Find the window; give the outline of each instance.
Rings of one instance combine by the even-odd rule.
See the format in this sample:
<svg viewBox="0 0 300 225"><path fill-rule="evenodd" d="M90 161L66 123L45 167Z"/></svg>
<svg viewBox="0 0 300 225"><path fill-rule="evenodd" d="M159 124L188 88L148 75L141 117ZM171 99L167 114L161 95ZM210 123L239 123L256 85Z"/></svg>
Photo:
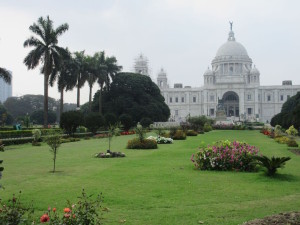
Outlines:
<svg viewBox="0 0 300 225"><path fill-rule="evenodd" d="M168 102L172 103L172 97L171 96L169 100L171 100Z"/></svg>
<svg viewBox="0 0 300 225"><path fill-rule="evenodd" d="M181 102L184 102L184 97L182 97L181 100Z"/></svg>
<svg viewBox="0 0 300 225"><path fill-rule="evenodd" d="M252 108L248 108L247 111L248 111L248 115L251 115L252 113Z"/></svg>
<svg viewBox="0 0 300 225"><path fill-rule="evenodd" d="M210 102L214 102L214 95L210 95Z"/></svg>
<svg viewBox="0 0 300 225"><path fill-rule="evenodd" d="M178 103L178 97L176 97L175 100L176 103Z"/></svg>
<svg viewBox="0 0 300 225"><path fill-rule="evenodd" d="M195 104L196 100L196 97L194 95L193 97L193 101Z"/></svg>
<svg viewBox="0 0 300 225"><path fill-rule="evenodd" d="M271 96L269 94L267 97L267 101L271 101Z"/></svg>
<svg viewBox="0 0 300 225"><path fill-rule="evenodd" d="M175 110L175 116L178 116L178 110Z"/></svg>
<svg viewBox="0 0 300 225"><path fill-rule="evenodd" d="M251 99L251 94L248 94L247 98L249 102Z"/></svg>
<svg viewBox="0 0 300 225"><path fill-rule="evenodd" d="M210 116L214 116L214 108L211 108L210 111Z"/></svg>
<svg viewBox="0 0 300 225"><path fill-rule="evenodd" d="M260 102L260 94L258 94L258 99Z"/></svg>
<svg viewBox="0 0 300 225"><path fill-rule="evenodd" d="M283 95L280 95L280 101L283 101L284 97Z"/></svg>

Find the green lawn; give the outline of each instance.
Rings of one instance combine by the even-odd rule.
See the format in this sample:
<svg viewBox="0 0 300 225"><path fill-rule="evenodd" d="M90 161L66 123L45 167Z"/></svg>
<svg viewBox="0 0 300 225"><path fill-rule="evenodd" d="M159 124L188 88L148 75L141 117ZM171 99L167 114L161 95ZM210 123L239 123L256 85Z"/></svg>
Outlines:
<svg viewBox="0 0 300 225"><path fill-rule="evenodd" d="M106 151L108 144L107 140L101 139L83 140L79 142L63 144L59 150L57 161L57 170L55 174L49 172L53 165L52 156L47 145L33 148L30 144L17 146L9 146L5 152L0 154L0 159L4 160L3 165L5 169L0 183L5 186L5 190L0 190L1 198L6 200L21 189L23 202L28 203L33 200L37 211L43 212L50 206L62 210L66 205L66 200L77 201L77 196L80 196L82 187L89 194L102 192L104 197L104 205L110 209L109 213L104 213L105 224L120 224L119 221L126 219L126 224L144 225L157 224L178 224L182 225L199 224L198 221L202 221L206 224L238 224L248 220L281 212L300 210L300 156L295 155L287 150L287 145L281 145L256 131L214 131L195 137L189 137L184 141L176 141L170 145L159 145L158 150L129 150L125 149L127 141L135 136L123 136L113 139L112 150L125 152L126 158L108 159L101 159L93 158L94 153ZM224 139L245 141L252 145L258 146L264 155L288 156L292 158L283 170L279 170L279 174L274 178L265 177L262 172L254 173L202 171L197 171L190 160L191 154L196 152L199 145L202 141L208 144Z"/></svg>

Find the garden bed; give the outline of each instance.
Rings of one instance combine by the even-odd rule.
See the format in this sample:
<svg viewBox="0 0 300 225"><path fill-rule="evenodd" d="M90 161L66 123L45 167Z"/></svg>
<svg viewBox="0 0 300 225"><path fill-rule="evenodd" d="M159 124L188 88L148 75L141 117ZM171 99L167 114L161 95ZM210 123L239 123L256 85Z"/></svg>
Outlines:
<svg viewBox="0 0 300 225"><path fill-rule="evenodd" d="M290 212L286 213L282 213L275 215L269 216L262 219L256 219L242 224L245 225L275 225L273 224L280 225L300 225L300 212Z"/></svg>

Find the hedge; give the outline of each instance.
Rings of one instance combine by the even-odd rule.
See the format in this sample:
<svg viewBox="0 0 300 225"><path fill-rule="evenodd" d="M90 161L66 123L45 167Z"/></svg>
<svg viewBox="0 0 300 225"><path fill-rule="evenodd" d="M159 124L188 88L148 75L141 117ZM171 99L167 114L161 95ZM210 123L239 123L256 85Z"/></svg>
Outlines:
<svg viewBox="0 0 300 225"><path fill-rule="evenodd" d="M0 139L16 138L31 137L32 137L32 129L30 130L21 130L5 131L0 131ZM55 129L40 129L43 135L47 134L48 131L52 130L59 132L62 130L58 128L53 128Z"/></svg>

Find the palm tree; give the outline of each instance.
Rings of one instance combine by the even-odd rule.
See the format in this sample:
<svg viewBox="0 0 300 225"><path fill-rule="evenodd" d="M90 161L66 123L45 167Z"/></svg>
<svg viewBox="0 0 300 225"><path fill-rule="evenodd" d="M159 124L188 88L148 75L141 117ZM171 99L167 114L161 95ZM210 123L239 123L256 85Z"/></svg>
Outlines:
<svg viewBox="0 0 300 225"><path fill-rule="evenodd" d="M77 81L77 77L75 76L74 69L74 61L71 56L71 53L70 53L67 48L66 50L68 54L62 57L61 62L59 68L56 68L52 73L50 77L50 86L53 86L56 79L58 79L58 90L60 93L60 118L63 112L63 107L64 91L68 91L73 89L75 86Z"/></svg>
<svg viewBox="0 0 300 225"><path fill-rule="evenodd" d="M0 76L6 83L10 84L11 82L11 75L9 71L4 68L1 68L0 66Z"/></svg>
<svg viewBox="0 0 300 225"><path fill-rule="evenodd" d="M66 54L66 49L62 48L57 45L58 41L58 37L68 30L69 27L67 23L63 24L59 26L55 29L53 26L53 22L47 15L47 18L40 17L37 22L30 26L29 29L31 31L37 36L35 37L33 36L27 39L24 43L24 47L33 47L34 49L30 51L24 60L24 64L26 65L28 69L34 69L39 65L40 61L42 65L41 72L44 76L44 127L47 127L48 121L48 87L49 79L50 75L55 68L59 66L60 60L62 55Z"/></svg>
<svg viewBox="0 0 300 225"><path fill-rule="evenodd" d="M99 113L102 114L102 94L103 88L105 84L107 71L107 66L105 63L105 52L103 51L101 52L95 53L94 57L96 64L96 71L97 81L100 87L99 94Z"/></svg>
<svg viewBox="0 0 300 225"><path fill-rule="evenodd" d="M87 71L87 67L85 58L84 51L80 51L82 52L75 52L74 54L75 56L74 61L75 59L74 69L77 79L76 88L77 86L77 108L81 107L80 106L80 90L84 85L87 80L88 73Z"/></svg>
<svg viewBox="0 0 300 225"><path fill-rule="evenodd" d="M109 90L111 81L113 80L116 74L122 70L122 66L119 66L118 67L116 58L114 56L110 57L106 57L105 62L106 67L107 65L106 76L106 80L105 82L108 90Z"/></svg>
<svg viewBox="0 0 300 225"><path fill-rule="evenodd" d="M285 164L285 162L291 159L290 157L274 157L269 158L266 156L255 156L253 157L255 161L251 164L257 164L266 168L267 170L267 175L270 176L274 176L277 171L278 168L283 168Z"/></svg>
<svg viewBox="0 0 300 225"><path fill-rule="evenodd" d="M92 89L94 84L97 80L97 69L96 71L97 66L96 61L96 57L87 56L86 59L87 68L88 76L87 80L89 87L89 112L91 112L92 100Z"/></svg>

